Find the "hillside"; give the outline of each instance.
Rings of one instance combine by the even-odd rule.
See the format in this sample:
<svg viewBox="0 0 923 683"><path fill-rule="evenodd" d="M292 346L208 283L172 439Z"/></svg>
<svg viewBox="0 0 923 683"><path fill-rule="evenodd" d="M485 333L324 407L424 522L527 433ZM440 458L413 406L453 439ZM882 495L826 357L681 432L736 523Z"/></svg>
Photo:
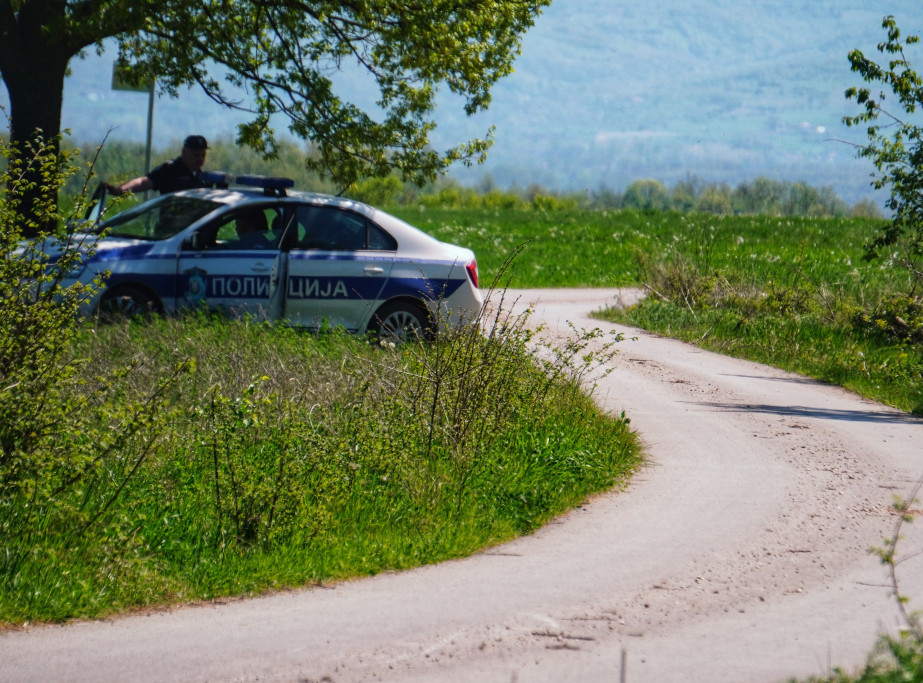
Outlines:
<svg viewBox="0 0 923 683"><path fill-rule="evenodd" d="M863 141L841 124L842 116L851 111L842 91L856 82L845 56L856 46L871 55L882 36L880 3L847 0L812 2L735 1L630 3L607 0L557 0L527 38L516 76L498 86L490 117L498 124L493 173L500 183L523 177L523 168L531 169L534 179L549 185L594 188L602 182L617 188L641 176L671 182L692 173L712 181L735 181L760 175L832 186L851 199L867 194L869 165L854 158L852 148L834 138ZM910 2L892 3L889 11L909 17Z"/></svg>

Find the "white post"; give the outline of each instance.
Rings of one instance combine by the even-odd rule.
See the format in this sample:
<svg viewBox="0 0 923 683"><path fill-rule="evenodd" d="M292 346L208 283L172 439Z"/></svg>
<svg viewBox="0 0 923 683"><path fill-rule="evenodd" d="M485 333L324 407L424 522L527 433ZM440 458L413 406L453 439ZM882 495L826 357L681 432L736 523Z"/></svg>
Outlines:
<svg viewBox="0 0 923 683"><path fill-rule="evenodd" d="M112 86L113 90L122 90L148 93L148 105L145 161L142 173L147 173L150 169L151 159L152 139L154 96L156 81L152 79L150 83L136 85L126 82L121 71L122 66L117 62L113 63ZM144 191L144 199L147 200L148 196L148 191Z"/></svg>

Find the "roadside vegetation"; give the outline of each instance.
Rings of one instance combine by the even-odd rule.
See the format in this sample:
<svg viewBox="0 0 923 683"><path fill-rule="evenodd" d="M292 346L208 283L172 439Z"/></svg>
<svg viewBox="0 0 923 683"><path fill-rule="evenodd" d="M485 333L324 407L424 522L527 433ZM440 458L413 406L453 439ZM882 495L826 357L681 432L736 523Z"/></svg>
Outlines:
<svg viewBox="0 0 923 683"><path fill-rule="evenodd" d="M60 289L61 278L75 265L73 252L53 264L42 258L41 242L21 252L22 216L16 178L26 175L25 162L40 168L50 183L60 182L61 159L48 147L16 158L0 181L8 189L0 205L0 535L0 622L8 624L98 616L145 606L251 594L406 568L466 555L529 532L593 494L624 484L640 463L639 446L625 416L601 415L587 391L619 339L581 330L564 347L547 347L529 329L527 319L496 314L430 343L384 345L330 330L314 335L287 328L205 314L106 324L76 317L76 309L92 288Z"/></svg>
<svg viewBox="0 0 923 683"><path fill-rule="evenodd" d="M333 332L317 335L256 323L197 315L124 324L81 326L59 362L70 374L45 400L41 442L3 462L0 525L4 550L0 560L0 615L10 623L92 616L141 606L249 594L412 567L462 556L529 532L589 496L625 482L639 462L639 449L624 417L601 415L577 384L585 368L575 346L539 364L526 345L530 334L515 321L504 321L487 338L470 329L432 344L387 348Z"/></svg>
<svg viewBox="0 0 923 683"><path fill-rule="evenodd" d="M722 353L766 363L849 388L859 394L923 416L923 306L913 294L909 274L888 264L863 260L865 245L882 225L879 221L851 219L790 219L763 217L714 218L706 216L677 216L672 233L636 253L634 269L648 296L635 307L605 311L601 317L692 342Z"/></svg>

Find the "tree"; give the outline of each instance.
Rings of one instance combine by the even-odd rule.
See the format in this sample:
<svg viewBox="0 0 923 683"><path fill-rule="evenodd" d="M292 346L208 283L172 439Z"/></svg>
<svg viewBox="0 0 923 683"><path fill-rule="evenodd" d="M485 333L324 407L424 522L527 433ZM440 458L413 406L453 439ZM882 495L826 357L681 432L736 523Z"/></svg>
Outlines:
<svg viewBox="0 0 923 683"><path fill-rule="evenodd" d="M642 210L663 211L669 209L669 196L663 184L657 180L649 179L633 181L625 191L623 198L623 206L626 208Z"/></svg>
<svg viewBox="0 0 923 683"><path fill-rule="evenodd" d="M759 215L780 215L782 202L783 186L780 182L761 176L750 183L742 182L733 191L732 200L735 212Z"/></svg>
<svg viewBox="0 0 923 683"><path fill-rule="evenodd" d="M726 185L710 185L703 190L698 200L696 208L699 212L710 213L720 215L728 215L733 213L731 198L731 189Z"/></svg>
<svg viewBox="0 0 923 683"><path fill-rule="evenodd" d="M877 170L872 186L877 189L890 188L890 198L884 203L893 213L892 219L870 245L868 255L872 258L886 248L896 257L896 262L910 271L915 289L923 277L920 264L923 259L923 127L913 122L912 117L923 104L923 84L906 56L905 49L919 42L919 36L911 35L902 40L900 31L893 16L888 16L881 22L889 37L877 46L879 52L887 59L887 63L879 64L869 59L859 50L851 50L848 57L853 71L859 73L865 82L883 87L876 96L870 88L851 87L844 92L847 99L853 99L864 109L858 115L843 117L847 126L867 125L868 144L859 147L857 155L870 159ZM888 106L888 99L893 96L898 107L894 110Z"/></svg>
<svg viewBox="0 0 923 683"><path fill-rule="evenodd" d="M686 178L677 182L671 191L670 200L673 209L685 213L695 209L697 202L703 191L704 183L701 179L696 176L687 174Z"/></svg>
<svg viewBox="0 0 923 683"><path fill-rule="evenodd" d="M271 157L276 152L272 116L283 115L292 134L313 142L318 153L309 162L345 188L363 176L385 176L395 169L404 180L425 183L455 161L482 160L491 141L490 134L441 152L430 149L429 135L435 126L432 117L439 85L462 98L464 111L470 115L489 106L492 84L510 72L523 35L550 0L126 0L0 0L0 72L9 92L11 141L15 150L40 141L55 141L60 132L63 84L69 61L91 46L101 53L104 39L116 38L125 78L139 84L156 77L160 90L175 97L182 87L198 84L218 104L252 113L253 119L239 128L237 141ZM379 111L378 119L337 95L334 76L348 66L357 68L377 86ZM235 101L226 94L228 85L246 88L250 102ZM224 85L212 74L225 69Z"/></svg>

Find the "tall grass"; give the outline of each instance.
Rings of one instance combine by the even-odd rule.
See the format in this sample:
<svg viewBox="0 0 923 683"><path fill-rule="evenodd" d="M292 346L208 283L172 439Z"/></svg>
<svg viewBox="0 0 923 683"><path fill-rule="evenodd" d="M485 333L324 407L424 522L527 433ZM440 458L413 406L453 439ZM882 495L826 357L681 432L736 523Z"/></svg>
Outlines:
<svg viewBox="0 0 923 683"><path fill-rule="evenodd" d="M602 316L689 341L717 351L781 367L846 387L870 398L923 415L923 352L917 340L923 327L920 303L907 293L911 284L907 273L883 263L863 260L864 245L877 228L877 222L853 219L776 219L765 217L734 217L721 220L711 217L683 218L685 229L647 251L636 253L640 281L650 296L632 309L607 311Z"/></svg>
<svg viewBox="0 0 923 683"><path fill-rule="evenodd" d="M81 371L67 390L84 403L105 392L128 405L146 406L136 438L119 449L97 448L97 466L83 482L42 503L49 509L73 511L27 531L21 512L31 503L14 496L0 510L4 555L0 556L0 620L14 622L95 616L137 606L243 594L415 566L461 556L530 531L592 493L624 482L639 462L639 449L625 419L601 415L578 385L588 369L570 348L538 358L524 320L493 320L484 334L476 327L463 328L434 342L393 348L338 334L311 335L276 326L195 315L83 329L72 349ZM69 432L60 438L80 441L84 435Z"/></svg>

